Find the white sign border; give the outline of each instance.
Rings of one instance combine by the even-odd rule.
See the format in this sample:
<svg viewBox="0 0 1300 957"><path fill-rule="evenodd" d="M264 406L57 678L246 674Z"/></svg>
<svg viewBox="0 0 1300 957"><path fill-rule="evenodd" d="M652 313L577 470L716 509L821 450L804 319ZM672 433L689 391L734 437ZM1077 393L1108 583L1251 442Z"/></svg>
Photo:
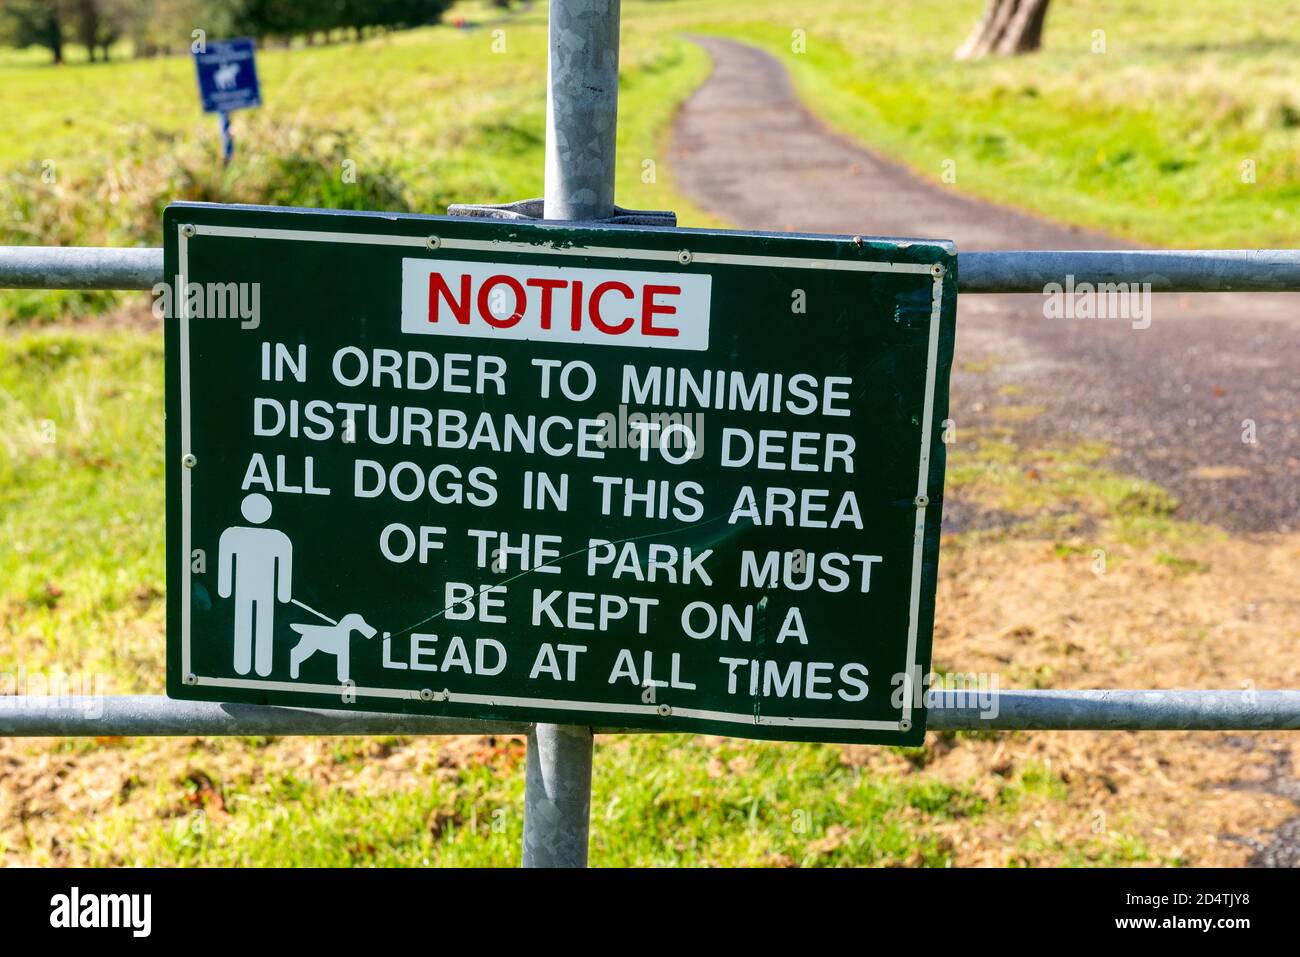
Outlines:
<svg viewBox="0 0 1300 957"><path fill-rule="evenodd" d="M928 500L928 477L944 275L934 276L917 485L917 496L906 658L908 669L900 721L861 720L745 714L673 707L671 716L740 724L797 728L904 732L910 730L915 690L907 685L920 679L916 663L924 538ZM183 290L189 286L189 239L198 236L360 244L419 248L434 252L445 250L561 255L627 260L680 262L678 251L601 246L575 246L441 237L435 247L423 236L188 224L178 224L178 286ZM191 669L191 564L192 469L181 467L182 525L182 673L190 685L317 694L354 701L362 698L424 700L420 691L194 675ZM934 275L930 264L833 260L792 257L692 252L690 265L739 265L784 268L921 274ZM661 717L657 704L622 704L447 692L435 692L432 700L500 707L520 707ZM192 450L188 298L182 295L178 318L182 456Z"/></svg>

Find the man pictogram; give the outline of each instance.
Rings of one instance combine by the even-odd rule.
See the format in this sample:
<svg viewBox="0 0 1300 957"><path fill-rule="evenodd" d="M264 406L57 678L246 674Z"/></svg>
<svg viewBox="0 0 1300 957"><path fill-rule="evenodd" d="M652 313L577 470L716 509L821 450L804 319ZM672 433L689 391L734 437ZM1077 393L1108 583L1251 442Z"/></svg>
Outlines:
<svg viewBox="0 0 1300 957"><path fill-rule="evenodd" d="M242 516L254 527L232 526L222 533L219 543L219 571L218 594L225 599L235 594L234 669L240 675L248 674L254 658L256 673L263 677L271 675L273 658L273 630L275 601L286 603L291 600L292 542L282 531L259 527L271 516L272 504L264 494L253 493L246 496L241 503Z"/></svg>

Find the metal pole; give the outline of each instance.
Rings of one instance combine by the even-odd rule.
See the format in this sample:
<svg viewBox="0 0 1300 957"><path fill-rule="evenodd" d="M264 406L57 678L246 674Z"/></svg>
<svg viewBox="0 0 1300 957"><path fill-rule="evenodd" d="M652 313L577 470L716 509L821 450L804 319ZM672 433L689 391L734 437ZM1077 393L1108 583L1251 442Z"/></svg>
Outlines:
<svg viewBox="0 0 1300 957"><path fill-rule="evenodd" d="M553 0L549 9L549 45L544 210L546 219L583 221L602 219L613 215L620 16L620 0Z"/></svg>
<svg viewBox="0 0 1300 957"><path fill-rule="evenodd" d="M587 865L593 749L593 736L590 728L539 723L528 734L525 791L525 810L523 840L523 866L527 868L546 867L581 868Z"/></svg>
<svg viewBox="0 0 1300 957"><path fill-rule="evenodd" d="M316 709L175 700L156 695L63 695L37 696L0 694L0 737L96 736L345 735L439 735L443 734L520 735L528 733L530 725L523 721L492 721L395 713L356 711L329 711Z"/></svg>
<svg viewBox="0 0 1300 957"><path fill-rule="evenodd" d="M129 290L152 290L156 284L163 282L163 250L159 248L59 247L35 246L0 246L0 289Z"/></svg>
<svg viewBox="0 0 1300 957"><path fill-rule="evenodd" d="M620 7L619 0L552 0L549 10L549 35L544 217L553 220L592 221L614 215L614 194ZM526 776L523 860L524 867L586 867L587 860L593 741L591 728L538 724L528 736Z"/></svg>
<svg viewBox="0 0 1300 957"><path fill-rule="evenodd" d="M219 113L220 123L223 166L228 166L231 160L233 153L233 140L230 125L229 113L222 111Z"/></svg>
<svg viewBox="0 0 1300 957"><path fill-rule="evenodd" d="M345 712L286 707L179 701L160 696L37 696L0 694L0 737L107 736L318 735L529 734L533 728L524 721L495 721L375 712ZM926 691L929 730L1034 731L1167 730L1200 731L1270 731L1300 729L1300 690L1129 690L972 689L955 691ZM577 758L535 765L537 772L558 783L536 785L571 797L573 792L559 776L589 763L590 748L580 748ZM572 736L540 746L539 755L553 755L573 740ZM659 732L597 727L596 733L655 733ZM545 726L544 738L557 730L555 726ZM575 775L585 782L585 771Z"/></svg>
<svg viewBox="0 0 1300 957"><path fill-rule="evenodd" d="M1236 690L1053 690L1049 689L988 691L968 690L926 692L927 727L932 730L1160 731L1171 730L1196 731L1300 730L1300 690L1258 690L1248 688Z"/></svg>
<svg viewBox="0 0 1300 957"><path fill-rule="evenodd" d="M962 252L958 258L958 287L960 293L1043 293L1049 283L1065 283L1070 275L1076 287L1081 283L1150 283L1152 292L1243 292L1292 291L1300 289L1300 250L1244 250L1124 250L1116 251L1060 250L985 252Z"/></svg>
<svg viewBox="0 0 1300 957"><path fill-rule="evenodd" d="M1300 291L1300 250L1070 251L1036 250L958 253L958 289L963 294L998 293L1043 293L1047 283L1062 283L1072 274L1075 284L1111 282L1152 283L1152 292L1259 292ZM132 248L0 246L0 288L148 290L164 280L162 248ZM558 200L546 202L546 214L557 218ZM511 205L528 208L533 201ZM612 145L608 159L612 171Z"/></svg>

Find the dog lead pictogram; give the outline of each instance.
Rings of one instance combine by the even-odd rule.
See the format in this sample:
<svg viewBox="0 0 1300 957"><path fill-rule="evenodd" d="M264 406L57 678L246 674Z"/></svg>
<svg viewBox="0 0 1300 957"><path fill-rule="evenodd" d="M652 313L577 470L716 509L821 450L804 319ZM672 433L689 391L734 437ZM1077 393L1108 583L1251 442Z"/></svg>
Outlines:
<svg viewBox="0 0 1300 957"><path fill-rule="evenodd" d="M372 638L378 633L359 613L349 613L337 622L293 598L293 603L311 612L330 624L324 625L294 623L289 626L302 637L290 653L290 674L292 679L298 679L302 663L319 651L337 656L337 678L340 684L350 681L350 644L352 631L360 632L366 640Z"/></svg>
<svg viewBox="0 0 1300 957"><path fill-rule="evenodd" d="M288 626L301 637L290 653L290 676L297 681L302 663L319 651L336 656L338 682L349 681L351 633L356 630L369 640L378 633L359 613L351 613L336 621L292 596L292 541L280 530L261 527L271 516L272 506L267 496L254 492L243 499L240 511L251 526L230 526L221 535L219 549L219 596L235 599L234 668L239 675L247 674L255 660L257 675L267 677L273 671L274 603L292 603L325 621L326 625L293 623Z"/></svg>

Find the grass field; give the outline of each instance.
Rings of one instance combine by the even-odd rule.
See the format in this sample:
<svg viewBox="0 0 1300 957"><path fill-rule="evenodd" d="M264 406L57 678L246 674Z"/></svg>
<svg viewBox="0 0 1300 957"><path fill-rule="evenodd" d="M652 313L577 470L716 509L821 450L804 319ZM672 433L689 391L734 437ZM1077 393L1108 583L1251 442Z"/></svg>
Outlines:
<svg viewBox="0 0 1300 957"><path fill-rule="evenodd" d="M1230 13L1218 0L1097 0L1052 3L1041 54L957 64L951 56L979 16L982 0L894 3L845 0L800 4L761 0L740 4L709 0L654 5L660 29L677 28L725 35L764 47L787 64L806 103L831 125L906 163L938 183L1147 244L1196 247L1294 247L1300 237L1300 2L1234 2Z"/></svg>
<svg viewBox="0 0 1300 957"><path fill-rule="evenodd" d="M266 107L234 114L235 160L222 169L216 118L198 113L193 64L188 56L92 65L0 67L0 112L6 126L0 140L0 244L158 245L161 208L174 199L442 213L451 202L499 202L542 195L546 40L545 7L492 26L461 30L444 26L400 33L361 44L263 51L257 61ZM670 171L659 162L651 179L642 164L658 157L677 105L708 75L705 53L680 38L629 31L623 43L619 139L619 201L624 206L677 210L684 221L706 225L710 219L672 189ZM117 294L6 293L0 296L0 321L27 324L101 312L125 300ZM465 13L472 20L499 16L470 4Z"/></svg>
<svg viewBox="0 0 1300 957"><path fill-rule="evenodd" d="M676 106L708 75L707 57L681 34L712 31L756 42L784 58L809 104L828 122L939 179L944 159L956 161L956 187L1148 242L1190 245L1295 245L1300 191L1296 2L1242 4L1228 19L1210 0L1055 3L1041 57L956 66L949 56L976 16L980 2L630 2L625 3L618 195L622 206L676 209L686 226L710 221L674 189L664 150ZM505 201L541 193L546 12L541 6L501 26L472 30L435 27L368 42L258 54L267 107L236 116L237 161L221 170L213 118L198 116L189 58L50 68L27 57L0 57L0 242L158 244L158 209L173 198L440 212L448 201ZM597 742L592 855L595 864L1122 864L1241 863L1249 845L1290 813L1286 801L1251 793L1287 755L1262 738L1257 748L1196 735L933 735L925 748L907 751L666 736L610 736ZM1167 493L1107 471L1105 447L1025 445L1005 423L1035 414L1008 396L1005 414L952 450L949 493L1007 518L999 528L963 533L945 542L935 665L1002 674L1007 684L1044 687L1238 686L1243 674L1267 674L1282 687L1298 682L1284 619L1245 624L1242 594L1270 608L1300 591L1300 539L1241 543L1180 520ZM7 863L506 864L518 862L523 748L517 739L0 740L0 859ZM97 691L158 694L163 688L161 339L132 296L4 293L0 300L0 677L94 676ZM1098 543L1108 554L1105 577L1091 571ZM1092 54L1093 29L1106 30L1107 53ZM1256 183L1241 183L1240 163L1256 160ZM791 31L805 30L807 53L791 51ZM1232 654L1205 653L1211 634ZM346 160L356 161L356 184L341 175Z"/></svg>
<svg viewBox="0 0 1300 957"><path fill-rule="evenodd" d="M642 163L659 155L667 119L709 70L704 54L681 38L688 32L722 33L762 45L786 61L809 105L828 121L940 181L950 161L958 188L1157 245L1288 246L1300 237L1300 1L1240 3L1228 17L1214 0L1189 0L1174 6L1154 0L1097 0L1053 5L1043 52L1031 57L956 64L950 56L978 14L982 0L925 0L913 3L757 0L740 5L723 0L630 1L625 4L618 193L623 205L673 205L687 225L708 220L674 191L661 162L656 183L643 182ZM224 174L217 162L216 120L198 114L189 57L52 67L0 58L0 103L5 241L157 243L157 207L174 197L397 206L437 212L451 201L496 201L540 192L545 7L497 24L488 10L468 3L462 11L479 29L437 28L400 33L364 44L263 51L258 62L268 106L236 115L237 160ZM339 173L344 158L357 162L358 183L344 184Z"/></svg>

